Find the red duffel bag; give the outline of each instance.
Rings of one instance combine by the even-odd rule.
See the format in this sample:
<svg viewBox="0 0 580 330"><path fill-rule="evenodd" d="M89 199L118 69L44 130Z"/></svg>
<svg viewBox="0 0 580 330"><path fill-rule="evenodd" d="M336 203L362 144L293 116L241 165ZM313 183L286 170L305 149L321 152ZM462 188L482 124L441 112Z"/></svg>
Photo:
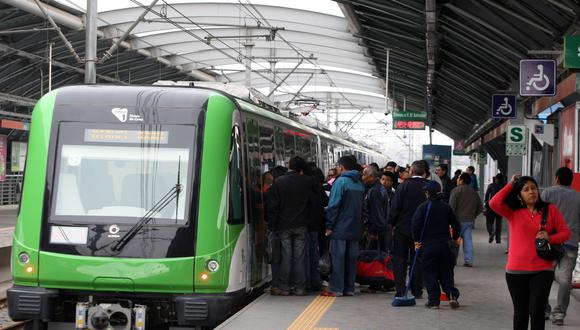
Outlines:
<svg viewBox="0 0 580 330"><path fill-rule="evenodd" d="M356 282L364 285L383 286L386 288L394 287L394 274L391 256L384 252L377 249L378 250L364 250L360 251L357 261L357 271Z"/></svg>

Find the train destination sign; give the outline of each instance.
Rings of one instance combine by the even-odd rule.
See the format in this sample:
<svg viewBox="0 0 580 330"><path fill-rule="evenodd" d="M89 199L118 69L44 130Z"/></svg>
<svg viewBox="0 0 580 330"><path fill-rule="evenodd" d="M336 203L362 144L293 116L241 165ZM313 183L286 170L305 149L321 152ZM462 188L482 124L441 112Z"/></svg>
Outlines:
<svg viewBox="0 0 580 330"><path fill-rule="evenodd" d="M404 121L394 120L393 123L393 129L404 130L424 130L426 125L424 121Z"/></svg>
<svg viewBox="0 0 580 330"><path fill-rule="evenodd" d="M119 143L147 143L168 144L168 131L152 131L130 130L102 129L85 129L85 136L84 138L85 142L96 142Z"/></svg>

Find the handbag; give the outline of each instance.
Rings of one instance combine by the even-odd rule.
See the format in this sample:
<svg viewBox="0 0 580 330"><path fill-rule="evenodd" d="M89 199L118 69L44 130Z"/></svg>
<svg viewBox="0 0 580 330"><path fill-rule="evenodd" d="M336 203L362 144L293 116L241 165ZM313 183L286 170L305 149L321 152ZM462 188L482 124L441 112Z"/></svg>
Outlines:
<svg viewBox="0 0 580 330"><path fill-rule="evenodd" d="M542 259L551 261L558 260L564 256L564 249L563 244L550 244L549 240L545 239L536 238L535 243L537 255ZM548 207L550 205L546 205L543 211L540 226L540 231L544 231L547 223Z"/></svg>

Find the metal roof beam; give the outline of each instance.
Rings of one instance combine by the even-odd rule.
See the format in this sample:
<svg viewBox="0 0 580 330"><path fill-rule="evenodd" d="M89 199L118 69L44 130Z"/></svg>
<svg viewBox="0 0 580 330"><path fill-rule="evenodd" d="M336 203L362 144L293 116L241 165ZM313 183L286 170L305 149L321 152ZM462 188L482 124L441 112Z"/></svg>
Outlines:
<svg viewBox="0 0 580 330"><path fill-rule="evenodd" d="M31 98L5 93L0 93L0 100L14 103L18 105L25 106L33 107L36 104L37 100ZM7 113L4 111L0 111L0 115L5 114ZM16 116L15 115L10 112L11 117L12 116ZM30 116L26 117L22 117L25 118L30 118Z"/></svg>
<svg viewBox="0 0 580 330"><path fill-rule="evenodd" d="M27 58L31 60L39 61L44 63L48 63L49 59L42 56L40 56L17 49L11 47L5 44L0 43L0 52L5 52L12 53L21 57ZM53 60L50 62L55 66L72 71L74 71L80 74L84 75L85 71L84 69L69 65L59 61ZM122 84L126 84L125 82L106 76L98 74L97 77L103 80Z"/></svg>
<svg viewBox="0 0 580 330"><path fill-rule="evenodd" d="M53 18L55 22L63 25L74 30L84 30L84 25L81 19L76 16L47 4L42 3L43 7L49 15ZM36 5L33 0L0 0L1 2L38 16L43 16L42 11ZM197 79L207 81L215 81L216 78L202 71L197 70L185 71L181 67L176 67L175 69ZM162 58L158 58L154 56L148 51L139 49L140 50L135 50L128 42L121 42L120 46L129 50L134 50L141 55L155 60L162 63L162 64L171 66L171 63ZM102 38L104 35L103 31L97 29L97 36Z"/></svg>

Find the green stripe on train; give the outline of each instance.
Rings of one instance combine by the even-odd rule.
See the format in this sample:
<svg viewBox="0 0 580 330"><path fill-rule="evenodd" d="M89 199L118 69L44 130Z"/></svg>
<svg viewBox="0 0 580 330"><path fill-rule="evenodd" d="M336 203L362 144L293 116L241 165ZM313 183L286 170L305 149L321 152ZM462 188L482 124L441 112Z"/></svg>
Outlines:
<svg viewBox="0 0 580 330"><path fill-rule="evenodd" d="M14 284L21 285L38 286L38 256L40 235L45 187L48 152L52 120L57 91L52 91L41 98L34 108L31 123L31 128L23 191L18 219L18 224L15 229L12 253L13 266L12 271ZM30 256L30 264L33 268L33 272L27 273L25 269L30 265L20 265L17 257L22 252L27 252Z"/></svg>
<svg viewBox="0 0 580 330"><path fill-rule="evenodd" d="M228 172L232 124L232 116L236 108L234 103L223 95L215 93L209 97L205 123L201 172L197 234L194 287L196 292L206 292L225 291L228 285L230 265L237 240L243 225L227 225L228 211ZM220 265L218 271L211 273L207 268L207 262L212 259L217 260ZM204 272L208 274L207 280L202 280L200 275Z"/></svg>

